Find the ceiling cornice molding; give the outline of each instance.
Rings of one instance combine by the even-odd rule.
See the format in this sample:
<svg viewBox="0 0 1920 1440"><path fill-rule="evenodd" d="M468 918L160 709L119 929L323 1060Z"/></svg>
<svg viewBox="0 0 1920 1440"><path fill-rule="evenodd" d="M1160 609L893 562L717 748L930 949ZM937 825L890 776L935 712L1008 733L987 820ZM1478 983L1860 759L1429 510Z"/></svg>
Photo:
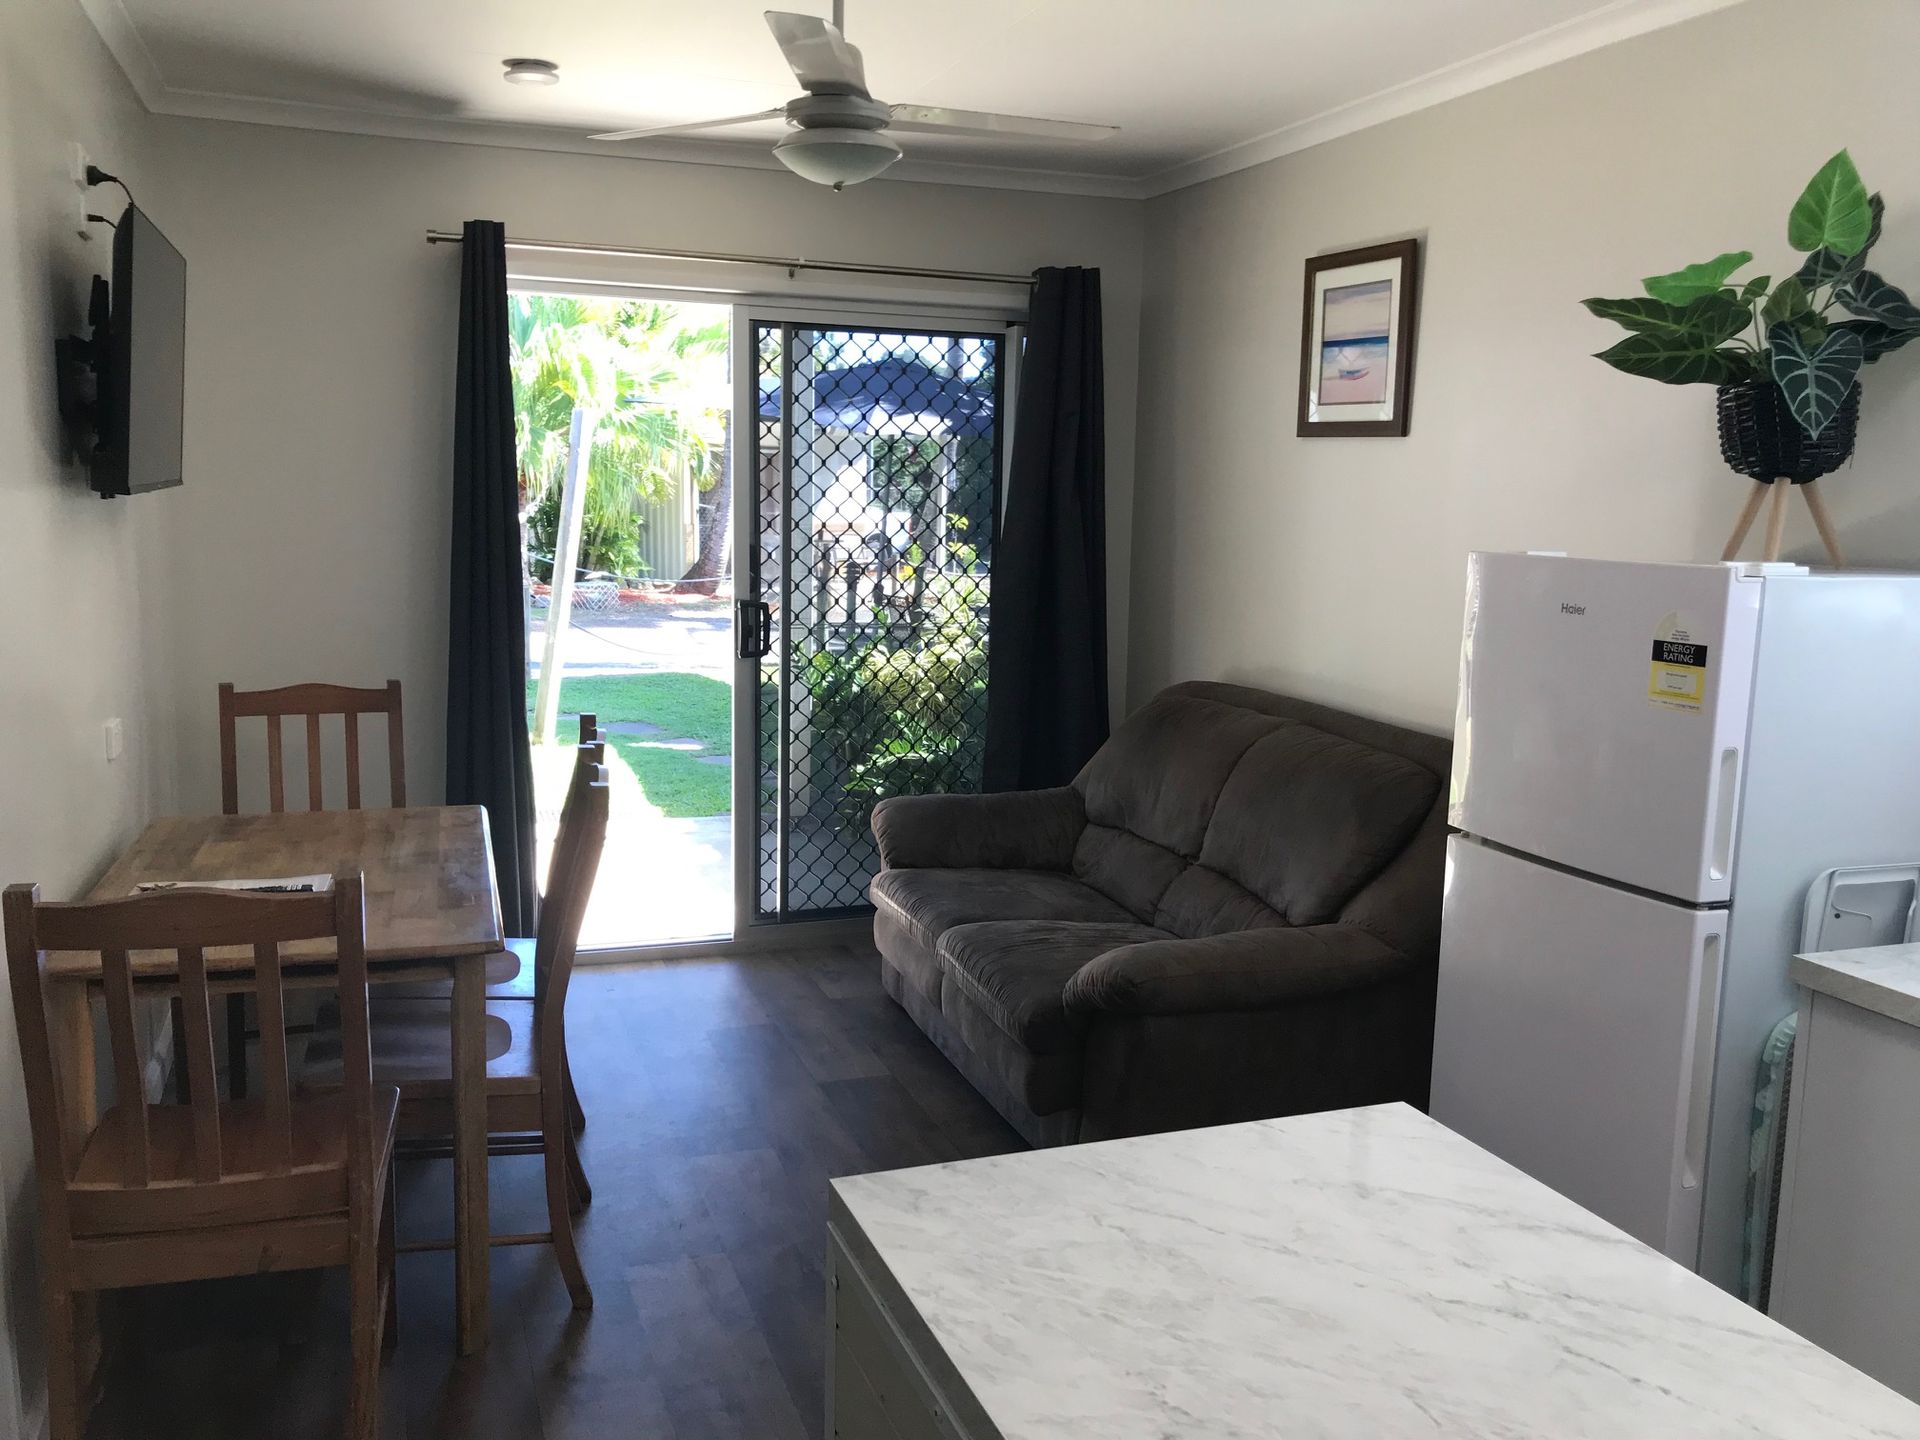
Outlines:
<svg viewBox="0 0 1920 1440"><path fill-rule="evenodd" d="M79 0L80 6L127 77L139 98L150 112L158 112L167 88L151 53L133 20L120 0Z"/></svg>
<svg viewBox="0 0 1920 1440"><path fill-rule="evenodd" d="M1741 0L1615 0L1611 5L1414 79L1139 180L1144 195L1157 196L1247 169L1444 103L1607 46L1745 2Z"/></svg>
<svg viewBox="0 0 1920 1440"><path fill-rule="evenodd" d="M928 159L900 161L875 183L900 181L1134 200L1151 198L1247 169L1409 115L1607 46L1738 4L1745 0L1615 0L1599 10L1208 155L1141 177L1027 169ZM417 116L168 87L122 0L78 0L150 113L337 133L616 158L785 172L764 146L710 140L657 140L616 145L594 142L575 132L489 120Z"/></svg>

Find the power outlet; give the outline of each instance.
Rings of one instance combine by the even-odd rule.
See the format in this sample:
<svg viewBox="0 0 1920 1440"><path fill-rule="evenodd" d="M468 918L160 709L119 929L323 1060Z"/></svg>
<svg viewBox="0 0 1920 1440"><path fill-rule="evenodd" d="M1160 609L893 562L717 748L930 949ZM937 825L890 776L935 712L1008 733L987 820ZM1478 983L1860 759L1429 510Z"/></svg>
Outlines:
<svg viewBox="0 0 1920 1440"><path fill-rule="evenodd" d="M124 721L116 717L105 722L103 739L106 760L110 763L118 761L124 753L125 747Z"/></svg>
<svg viewBox="0 0 1920 1440"><path fill-rule="evenodd" d="M77 235L83 240L92 240L95 224L87 218L95 212L87 174L92 161L81 143L75 142L69 146L69 178L78 191L73 212Z"/></svg>

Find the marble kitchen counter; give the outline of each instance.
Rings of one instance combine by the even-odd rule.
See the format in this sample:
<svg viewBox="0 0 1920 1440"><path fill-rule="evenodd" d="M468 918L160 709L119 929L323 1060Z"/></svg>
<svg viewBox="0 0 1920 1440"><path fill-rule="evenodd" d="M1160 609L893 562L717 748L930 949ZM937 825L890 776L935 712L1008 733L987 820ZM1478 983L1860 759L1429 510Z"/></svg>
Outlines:
<svg viewBox="0 0 1920 1440"><path fill-rule="evenodd" d="M1241 1437L1499 1437L1503 1440L1725 1436L1740 1440L1920 1436L1920 1409L1407 1106L1395 1105L1019 1154L833 1181L829 1222L852 1265L915 1356L911 1366L941 1403L939 1433L983 1440L1237 1440Z"/></svg>
<svg viewBox="0 0 1920 1440"><path fill-rule="evenodd" d="M1793 957L1789 969L1791 981L1909 1025L1920 1026L1920 944L1909 943L1810 953Z"/></svg>

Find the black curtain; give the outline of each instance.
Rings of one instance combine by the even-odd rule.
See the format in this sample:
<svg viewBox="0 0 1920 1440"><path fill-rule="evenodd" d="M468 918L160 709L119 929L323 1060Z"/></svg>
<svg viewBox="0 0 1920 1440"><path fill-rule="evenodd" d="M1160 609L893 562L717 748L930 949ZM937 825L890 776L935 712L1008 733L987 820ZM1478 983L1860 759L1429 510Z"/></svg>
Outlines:
<svg viewBox="0 0 1920 1440"><path fill-rule="evenodd" d="M499 222L475 220L463 226L455 410L447 693L445 797L448 804L480 804L487 808L505 931L510 936L533 935L536 916L534 799L526 698L527 677L521 540L511 372L505 234Z"/></svg>
<svg viewBox="0 0 1920 1440"><path fill-rule="evenodd" d="M1099 270L1073 267L1037 271L1020 379L1003 526L994 546L984 787L990 790L1042 788L1067 783L1108 736L1108 683L1102 331Z"/></svg>

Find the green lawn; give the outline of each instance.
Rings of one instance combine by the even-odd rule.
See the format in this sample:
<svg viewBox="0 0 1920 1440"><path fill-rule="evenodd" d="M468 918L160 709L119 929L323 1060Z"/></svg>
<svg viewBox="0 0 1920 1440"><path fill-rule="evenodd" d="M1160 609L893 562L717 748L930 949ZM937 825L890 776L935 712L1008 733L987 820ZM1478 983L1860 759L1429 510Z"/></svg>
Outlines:
<svg viewBox="0 0 1920 1440"><path fill-rule="evenodd" d="M594 676L566 678L562 681L559 710L565 714L594 713L601 722L637 721L659 726L668 738L698 740L713 753L728 753L731 740L731 688L725 683L706 676L677 672L650 672L625 676ZM535 683L529 680L527 690L529 714L534 700Z"/></svg>
<svg viewBox="0 0 1920 1440"><path fill-rule="evenodd" d="M731 810L731 768L702 761L702 756L728 755L731 748L731 690L724 682L706 676L677 672L649 672L626 676L573 677L563 680L560 699L561 714L594 713L601 723L635 721L659 727L659 735L607 734L610 770L626 769L649 807L670 818L692 818L726 814ZM555 764L537 755L537 773L551 783L564 784L566 760ZM564 754L573 744L573 727L563 720L556 740L546 748ZM530 680L527 692L530 712L536 687Z"/></svg>

